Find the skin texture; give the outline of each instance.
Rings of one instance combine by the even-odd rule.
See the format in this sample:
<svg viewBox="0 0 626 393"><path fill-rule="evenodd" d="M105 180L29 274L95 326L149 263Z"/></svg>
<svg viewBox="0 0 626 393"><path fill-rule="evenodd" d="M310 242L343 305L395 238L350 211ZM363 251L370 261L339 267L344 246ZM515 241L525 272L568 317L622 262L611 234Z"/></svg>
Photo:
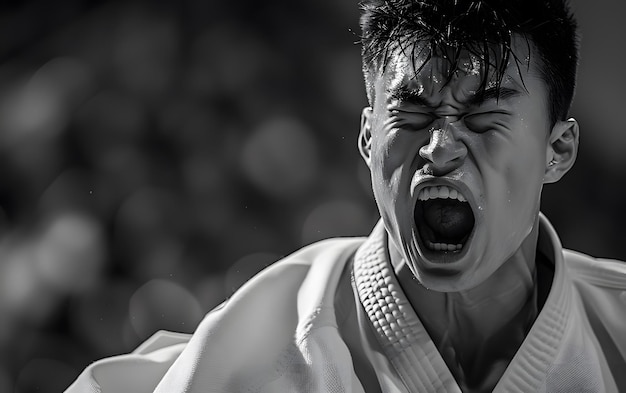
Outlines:
<svg viewBox="0 0 626 393"><path fill-rule="evenodd" d="M491 391L525 336L526 330L537 314L535 259L541 189L544 184L558 181L574 164L578 143L578 124L572 119L550 123L547 102L547 85L540 77L526 44L516 39L512 47L520 59L532 59L530 65L509 63L499 97L489 95L483 103L475 98L481 76L479 63L468 54L450 82L445 82L444 60L435 56L427 62L423 51L395 51L393 60L384 71L373 78L375 96L371 107L363 109L359 146L362 156L370 169L374 195L388 234L391 261L410 300L455 377L465 391ZM460 251L448 252L429 250L419 236L413 212L419 192L424 186L447 185L463 194L471 206L475 222L473 232ZM418 53L416 59L409 59L405 54Z"/></svg>

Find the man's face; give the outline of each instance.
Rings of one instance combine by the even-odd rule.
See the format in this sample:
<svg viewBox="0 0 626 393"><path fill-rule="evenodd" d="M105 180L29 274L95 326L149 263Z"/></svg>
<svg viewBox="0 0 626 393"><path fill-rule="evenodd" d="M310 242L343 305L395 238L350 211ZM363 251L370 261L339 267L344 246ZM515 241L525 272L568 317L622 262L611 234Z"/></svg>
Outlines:
<svg viewBox="0 0 626 393"><path fill-rule="evenodd" d="M370 169L374 195L392 243L421 283L428 288L441 291L454 291L472 288L485 280L516 252L535 227L540 203L540 196L546 173L550 169L552 125L549 120L546 83L538 77L537 64L509 64L499 91L488 85L482 101L476 94L482 78L479 62L468 54L452 80L447 82L441 59L436 57L426 61L425 55L412 60L399 50L385 72L373 80L375 91L374 107L364 109L361 136L362 152ZM515 45L517 55L524 52L525 45ZM414 70L423 65L417 76Z"/></svg>

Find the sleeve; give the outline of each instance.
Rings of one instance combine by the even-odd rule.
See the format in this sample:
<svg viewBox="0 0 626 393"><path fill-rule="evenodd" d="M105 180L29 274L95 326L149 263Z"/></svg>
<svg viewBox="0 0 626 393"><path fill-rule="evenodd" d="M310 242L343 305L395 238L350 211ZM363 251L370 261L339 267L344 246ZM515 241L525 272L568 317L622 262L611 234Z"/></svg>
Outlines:
<svg viewBox="0 0 626 393"><path fill-rule="evenodd" d="M70 393L90 393L147 392L152 392L167 371L182 351L189 340L191 335L164 331L159 331L147 340L131 353L107 358L94 362L83 371L76 380L65 392Z"/></svg>

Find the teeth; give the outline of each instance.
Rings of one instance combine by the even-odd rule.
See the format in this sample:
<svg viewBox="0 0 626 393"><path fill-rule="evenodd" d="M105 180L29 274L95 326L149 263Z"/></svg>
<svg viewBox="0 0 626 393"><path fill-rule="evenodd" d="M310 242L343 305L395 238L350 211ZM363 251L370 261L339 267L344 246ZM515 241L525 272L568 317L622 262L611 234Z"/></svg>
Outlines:
<svg viewBox="0 0 626 393"><path fill-rule="evenodd" d="M457 251L462 249L463 245L461 244L454 244L438 243L434 243L430 241L427 241L427 245L429 249L437 251Z"/></svg>
<svg viewBox="0 0 626 393"><path fill-rule="evenodd" d="M462 202L466 202L466 199L461 193L454 189L446 186L433 186L431 187L426 187L421 190L418 196L418 199L424 201L431 199L435 199L440 198L445 199L449 198L452 199L456 199Z"/></svg>

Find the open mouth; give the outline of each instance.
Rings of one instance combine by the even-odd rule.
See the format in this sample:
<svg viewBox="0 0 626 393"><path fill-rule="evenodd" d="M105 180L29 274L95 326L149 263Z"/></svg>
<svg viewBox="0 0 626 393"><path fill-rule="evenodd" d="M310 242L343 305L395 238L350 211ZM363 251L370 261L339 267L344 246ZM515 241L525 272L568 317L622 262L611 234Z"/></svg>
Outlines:
<svg viewBox="0 0 626 393"><path fill-rule="evenodd" d="M474 215L466 198L457 190L447 186L430 186L422 189L419 193L414 212L414 218L423 246L432 251L450 253L458 253L463 249L473 230L475 221Z"/></svg>

